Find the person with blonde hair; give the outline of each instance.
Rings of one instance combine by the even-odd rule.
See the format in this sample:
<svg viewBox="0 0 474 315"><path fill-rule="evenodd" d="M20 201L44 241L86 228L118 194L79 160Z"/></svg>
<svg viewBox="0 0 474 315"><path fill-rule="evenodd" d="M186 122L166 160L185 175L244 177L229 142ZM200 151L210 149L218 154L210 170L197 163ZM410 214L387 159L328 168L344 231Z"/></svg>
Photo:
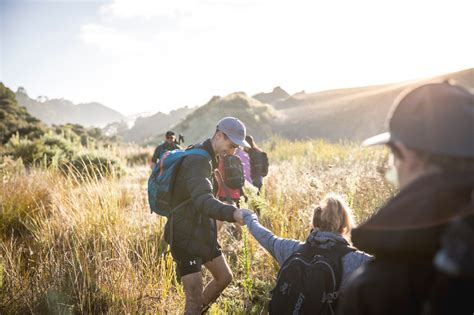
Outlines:
<svg viewBox="0 0 474 315"><path fill-rule="evenodd" d="M256 215L249 210L241 209L244 221L253 236L277 261L281 268L279 272L269 305L269 314L333 314L338 300L340 289L344 287L352 273L363 264L372 260L372 256L357 250L351 246L351 231L355 224L352 210L340 195L333 194L327 194L313 211L312 226L311 231L305 242L298 240L281 238L276 236L260 224Z"/></svg>
<svg viewBox="0 0 474 315"><path fill-rule="evenodd" d="M312 221L312 229L305 243L299 240L281 238L274 235L273 232L261 225L256 214L249 210L242 209L244 221L249 231L258 242L263 247L275 258L281 267L287 259L307 245L329 249L337 245L351 246L351 232L355 222L352 210L347 204L341 196L334 194L327 194L321 201L318 206L314 209ZM343 287L353 271L363 264L371 260L373 257L360 251L355 250L349 252L342 257L342 272L341 287Z"/></svg>
<svg viewBox="0 0 474 315"><path fill-rule="evenodd" d="M355 225L355 222L352 210L341 196L333 194L328 194L320 203L320 205L315 208L313 216L313 227L317 227L319 230L324 231L336 232L346 239L350 243L352 229Z"/></svg>

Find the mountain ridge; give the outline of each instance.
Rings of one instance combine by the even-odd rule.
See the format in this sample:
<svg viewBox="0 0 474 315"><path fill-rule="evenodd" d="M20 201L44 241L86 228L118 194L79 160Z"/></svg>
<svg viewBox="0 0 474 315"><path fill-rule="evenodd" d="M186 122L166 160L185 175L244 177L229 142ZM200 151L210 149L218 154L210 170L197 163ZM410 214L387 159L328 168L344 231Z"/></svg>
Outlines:
<svg viewBox="0 0 474 315"><path fill-rule="evenodd" d="M31 115L39 119L49 125L60 125L68 123L76 124L80 124L87 127L102 127L110 123L124 119L124 115L98 102L94 102L75 104L71 101L66 99L49 99L45 97L41 97L37 100L30 98L25 89L20 87L15 94L18 103L26 108Z"/></svg>

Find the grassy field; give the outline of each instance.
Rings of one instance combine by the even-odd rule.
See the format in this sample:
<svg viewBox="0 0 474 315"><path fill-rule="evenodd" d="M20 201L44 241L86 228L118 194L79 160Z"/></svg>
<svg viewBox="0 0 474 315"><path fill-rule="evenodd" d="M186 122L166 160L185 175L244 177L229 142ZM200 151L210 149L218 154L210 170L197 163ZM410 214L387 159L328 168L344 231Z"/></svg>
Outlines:
<svg viewBox="0 0 474 315"><path fill-rule="evenodd" d="M88 313L133 314L154 313L182 313L184 306L184 295L181 285L176 282L173 263L162 237L165 219L150 213L147 202L146 187L149 170L145 164L135 163L124 168L127 175L102 177L73 174L66 176L57 168L38 167L25 169L20 162L5 158L0 161L1 188L0 193L0 314L33 313L65 314ZM304 240L309 232L313 206L328 192L342 193L355 211L358 223L367 218L395 191L384 182L380 172L385 166L388 151L380 148L361 148L357 143L329 144L319 140L295 142L274 138L263 145L269 154L271 165L263 195L257 197L253 189L247 189L250 208L260 207L262 223L281 236ZM244 231L242 239L236 240L232 233L232 226L228 224L221 230L219 241L234 273L234 280L210 310L211 314L234 313L264 313L278 267L273 259ZM114 152L124 163L127 156L143 157L144 149L128 148ZM211 276L205 272L206 279Z"/></svg>

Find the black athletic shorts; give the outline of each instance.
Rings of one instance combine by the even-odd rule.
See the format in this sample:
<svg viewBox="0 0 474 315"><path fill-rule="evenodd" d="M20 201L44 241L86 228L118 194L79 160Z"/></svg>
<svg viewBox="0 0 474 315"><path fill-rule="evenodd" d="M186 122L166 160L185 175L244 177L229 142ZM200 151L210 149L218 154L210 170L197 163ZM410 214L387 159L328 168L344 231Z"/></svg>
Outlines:
<svg viewBox="0 0 474 315"><path fill-rule="evenodd" d="M190 274L201 271L202 265L213 259L222 255L221 248L218 242L217 244L210 258L211 259L204 260L200 257L194 256L179 248L171 250L172 255L177 265L176 271L178 280L182 278L180 277Z"/></svg>

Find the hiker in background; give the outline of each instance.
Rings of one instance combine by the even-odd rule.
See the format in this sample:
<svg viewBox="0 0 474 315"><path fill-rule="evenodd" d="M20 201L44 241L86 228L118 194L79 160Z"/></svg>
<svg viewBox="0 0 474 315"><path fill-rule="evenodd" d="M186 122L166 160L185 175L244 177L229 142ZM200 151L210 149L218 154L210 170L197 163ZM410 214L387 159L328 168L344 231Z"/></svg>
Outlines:
<svg viewBox="0 0 474 315"><path fill-rule="evenodd" d="M249 146L245 139L246 131L245 126L238 118L226 117L219 121L214 135L200 144L187 148L201 149L207 152L209 157L195 154L186 156L182 159L176 173L171 201L174 209L165 226L165 240L170 244L172 256L177 264L176 272L182 283L186 299L185 314L198 314L218 298L220 294L232 280L233 275L221 251L217 238L217 232L215 220L244 223L240 211L233 205L224 204L213 196L213 170L218 167L217 156L233 155L238 146ZM203 285L202 264L212 273L212 279L204 289Z"/></svg>
<svg viewBox="0 0 474 315"><path fill-rule="evenodd" d="M174 142L179 145L180 145L184 143L185 141L184 136L183 134L179 134L178 139Z"/></svg>
<svg viewBox="0 0 474 315"><path fill-rule="evenodd" d="M245 150L249 155L250 159L251 175L253 185L258 188L260 194L261 188L263 184L263 179L268 173L268 168L269 166L267 154L259 148L251 135L246 136L246 141L250 144L251 148L245 148Z"/></svg>
<svg viewBox="0 0 474 315"><path fill-rule="evenodd" d="M401 94L392 108L388 124L389 132L364 140L364 145L386 144L391 151L393 159L392 169L386 177L399 186L400 191L370 219L353 231L353 241L356 246L376 256L375 260L365 266L349 284L340 305L339 314L472 314L474 310L474 187L474 96L465 89L449 82L426 84Z"/></svg>
<svg viewBox="0 0 474 315"><path fill-rule="evenodd" d="M256 215L249 210L242 209L244 221L253 236L277 261L281 267L278 277L276 286L273 291L269 309L271 314L289 314L294 312L295 304L299 303L298 314L320 314L323 310L333 307L334 303L337 298L339 289L345 286L350 275L359 267L372 259L372 257L351 247L351 231L354 225L354 220L352 211L345 201L340 196L333 194L328 194L313 211L312 229L305 242L292 239L286 239L278 237L260 224ZM335 273L335 283L325 283L325 273L314 274L315 278L307 276L312 273L309 269L305 272L299 272L309 266L313 266L313 258L316 254L323 255ZM325 302L321 303L323 291L331 292L331 296L327 296ZM304 301L298 301L300 291L305 297ZM290 286L294 286L292 292L286 292Z"/></svg>
<svg viewBox="0 0 474 315"><path fill-rule="evenodd" d="M177 144L176 139L175 133L172 131L167 131L165 135L165 138L164 142L157 146L153 154L151 161L151 168L153 169L155 165L165 151L171 151L177 149L181 149L181 147Z"/></svg>

